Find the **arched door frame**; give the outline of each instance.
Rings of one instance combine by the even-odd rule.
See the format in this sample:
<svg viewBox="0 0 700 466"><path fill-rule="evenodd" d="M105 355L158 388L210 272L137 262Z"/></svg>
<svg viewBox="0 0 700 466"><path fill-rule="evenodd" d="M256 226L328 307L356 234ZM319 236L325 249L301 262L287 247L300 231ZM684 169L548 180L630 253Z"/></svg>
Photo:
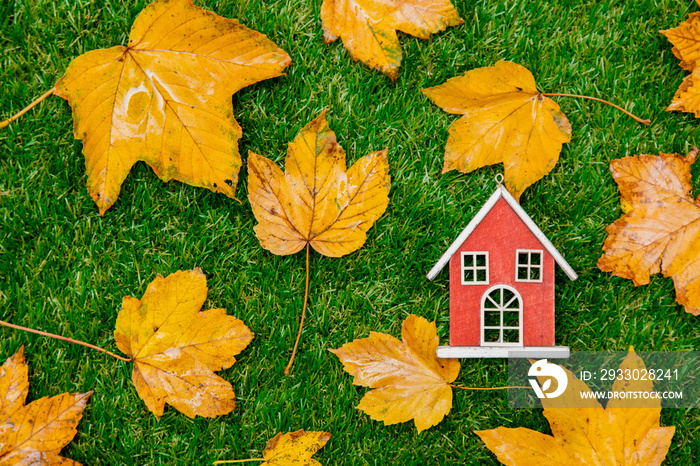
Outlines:
<svg viewBox="0 0 700 466"><path fill-rule="evenodd" d="M480 313L480 337L482 346L523 346L523 302L522 297L516 289L509 285L500 283L492 286L484 292L481 298ZM506 308L512 301L512 299L507 303L502 303L502 297L500 303L494 303L498 307L487 309L485 308L486 300L491 293L498 289L504 289L512 292L519 305L517 309L518 313L518 326L516 327L503 325L503 311L514 312L515 308ZM500 311L500 325L497 327L490 327L490 329L500 329L500 340L503 340L503 330L518 330L518 342L489 342L485 341L485 311L495 312L493 311Z"/></svg>

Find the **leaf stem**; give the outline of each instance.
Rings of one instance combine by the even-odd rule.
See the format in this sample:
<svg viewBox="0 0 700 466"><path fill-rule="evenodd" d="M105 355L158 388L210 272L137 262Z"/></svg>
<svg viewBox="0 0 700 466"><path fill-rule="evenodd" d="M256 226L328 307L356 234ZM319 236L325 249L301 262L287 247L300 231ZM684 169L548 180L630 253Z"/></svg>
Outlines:
<svg viewBox="0 0 700 466"><path fill-rule="evenodd" d="M54 87L35 100L28 106L19 112L8 119L4 121L0 122L0 129L7 127L11 123L16 120L37 105L51 95L55 93L56 88Z"/></svg>
<svg viewBox="0 0 700 466"><path fill-rule="evenodd" d="M597 101L611 106L621 111L626 114L632 118L636 121L645 125L650 125L650 119L642 119L636 116L624 109L617 105L605 100L598 98L588 96L572 94L562 93L544 93L540 95L551 97L557 96L566 97L570 97L587 99Z"/></svg>
<svg viewBox="0 0 700 466"><path fill-rule="evenodd" d="M130 362L133 360L122 357L102 348L96 346L88 343L76 340L58 335L45 332L13 324L0 320L0 325L41 335L65 341L90 348L107 354L115 358L125 362Z"/></svg>
<svg viewBox="0 0 700 466"><path fill-rule="evenodd" d="M249 459L228 460L221 460L215 461L212 463L213 465L224 464L238 463L254 461L267 461L263 458L251 458Z"/></svg>
<svg viewBox="0 0 700 466"><path fill-rule="evenodd" d="M458 386L451 384L450 385L451 387L456 389L469 390L497 390L523 388L533 388L529 386L515 386L493 387L466 387Z"/></svg>
<svg viewBox="0 0 700 466"><path fill-rule="evenodd" d="M310 247L307 242L306 249L306 273L305 292L304 301L301 319L298 332L292 354L287 366L284 371L284 375L289 375L289 372L294 360L297 350L300 339L306 311L307 307L308 300L309 282L309 257Z"/></svg>

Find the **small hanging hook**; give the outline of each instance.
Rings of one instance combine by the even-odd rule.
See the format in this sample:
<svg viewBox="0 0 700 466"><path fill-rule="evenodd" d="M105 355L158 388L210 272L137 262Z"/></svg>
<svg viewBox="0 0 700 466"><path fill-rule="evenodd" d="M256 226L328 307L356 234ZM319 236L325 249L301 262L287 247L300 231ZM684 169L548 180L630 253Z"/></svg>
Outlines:
<svg viewBox="0 0 700 466"><path fill-rule="evenodd" d="M495 176L495 180L499 186L501 186L503 182L504 178L503 174L500 174L500 173Z"/></svg>

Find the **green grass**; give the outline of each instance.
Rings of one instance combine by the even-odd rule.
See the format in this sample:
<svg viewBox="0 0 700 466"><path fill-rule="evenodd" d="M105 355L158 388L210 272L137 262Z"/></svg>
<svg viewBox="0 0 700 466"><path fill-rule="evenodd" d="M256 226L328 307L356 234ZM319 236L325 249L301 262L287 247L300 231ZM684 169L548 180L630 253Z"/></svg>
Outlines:
<svg viewBox="0 0 700 466"><path fill-rule="evenodd" d="M24 345L30 367L30 400L66 392L95 390L75 437L62 453L86 465L210 464L213 460L257 457L273 434L301 429L330 431L334 437L315 457L325 465L499 464L472 431L505 425L551 432L540 411L509 409L505 393L457 392L452 410L440 424L418 435L412 422L386 427L354 408L367 389L355 387L330 349L377 331L399 336L401 323L410 312L436 321L443 341L448 334L448 277L445 271L432 283L424 275L492 192L500 165L467 174L440 174L448 127L455 117L439 110L419 90L502 58L529 67L542 91L577 93L606 98L653 122L647 128L609 107L590 101L556 98L572 124L573 136L552 173L526 191L520 202L581 277L573 283L557 272L557 341L578 350L697 350L699 321L677 305L671 280L658 276L641 288L596 268L607 226L621 215L618 192L608 169L610 160L639 153L686 152L698 142L698 122L690 115L664 111L685 74L659 30L674 27L698 8L690 1L456 1L463 23L424 41L400 33L404 59L396 82L352 60L339 42L325 46L319 17L320 1L197 0L197 4L266 34L293 57L287 75L248 87L233 96L234 114L244 130L239 146L245 161L249 149L283 164L287 141L324 109L351 163L371 151L389 146L392 182L390 207L370 231L364 248L341 259L311 255L310 308L298 356L290 378L282 375L296 334L304 287L304 254L279 258L262 249L255 237L244 169L236 193L241 202L176 182L162 183L143 162L134 167L124 184L117 204L101 218L87 191L82 145L73 139L70 107L61 98L51 98L0 133L0 319L91 342L117 352L112 333L123 295L141 296L154 277L201 266L209 281L207 308L223 307L250 326L256 338L222 376L233 384L239 402L234 413L214 419L189 419L168 406L160 422L147 410L130 381L131 366L78 346L2 328L1 361ZM125 43L131 23L147 2L140 0L6 0L0 3L0 120L10 116L54 85L72 58L90 50ZM677 426L666 464L697 464L700 458L698 410L663 410L661 424ZM458 385L497 386L507 383L507 363L500 360L463 360Z"/></svg>

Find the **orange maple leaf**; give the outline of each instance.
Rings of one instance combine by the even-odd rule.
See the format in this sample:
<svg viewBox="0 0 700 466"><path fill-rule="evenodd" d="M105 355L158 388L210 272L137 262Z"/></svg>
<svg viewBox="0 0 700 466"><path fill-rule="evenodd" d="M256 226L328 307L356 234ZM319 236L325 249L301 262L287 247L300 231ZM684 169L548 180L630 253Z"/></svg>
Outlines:
<svg viewBox="0 0 700 466"><path fill-rule="evenodd" d="M690 13L688 19L675 28L661 31L674 46L672 52L681 61L680 66L687 71L691 71L691 75L685 78L673 98L673 99L666 111L681 111L694 113L696 117L700 117L700 65L700 13Z"/></svg>
<svg viewBox="0 0 700 466"><path fill-rule="evenodd" d="M355 61L359 60L389 76L392 80L396 80L402 56L401 48L396 32L398 30L422 39L428 39L432 33L436 33L463 22L450 0L324 0L321 6L321 16L326 44L332 42L341 37L344 45L349 51Z"/></svg>
<svg viewBox="0 0 700 466"><path fill-rule="evenodd" d="M445 111L464 116L451 125L445 151L443 174L454 169L464 173L492 164L503 163L506 186L517 200L526 188L549 173L556 164L563 144L571 140L571 127L566 117L559 109L559 105L538 91L533 76L526 68L510 62L500 61L493 66L476 69L467 72L462 76L451 78L445 84L421 90L424 94Z"/></svg>
<svg viewBox="0 0 700 466"><path fill-rule="evenodd" d="M244 27L235 20L226 19L194 6L190 0L158 0L144 9L134 22L127 45L91 51L73 60L63 76L55 85L54 93L68 100L73 108L75 138L82 140L86 162L89 192L102 214L116 202L122 183L136 161L146 161L163 181L174 179L234 197L241 161L237 146L242 131L232 114L231 95L247 85L281 75L283 69L291 63L290 57L262 34Z"/></svg>
<svg viewBox="0 0 700 466"><path fill-rule="evenodd" d="M358 160L350 169L346 171L345 154L328 125L324 113L304 127L289 146L284 173L270 160L251 152L248 159L249 183L249 199L258 223L254 229L262 247L278 255L294 254L309 244L321 254L332 257L339 257L350 253L360 248L366 240L366 232L385 211L389 200L390 179L386 149L372 153Z"/></svg>
<svg viewBox="0 0 700 466"><path fill-rule="evenodd" d="M45 397L24 405L28 392L28 368L26 364L22 347L11 357L6 360L2 367L0 377L0 464L15 465L50 465L81 466L76 461L59 456L60 450L70 442L77 432L77 425L82 417L83 411L92 392L70 394L66 393L49 398Z"/></svg>
<svg viewBox="0 0 700 466"><path fill-rule="evenodd" d="M200 269L190 271L179 271L164 278L159 276L150 284L141 300L129 296L125 297L116 323L115 340L120 350L132 358L134 365L132 378L139 395L156 417L162 416L166 402L192 419L196 416L213 417L231 412L235 406L235 395L231 385L213 372L232 366L236 360L234 356L241 352L252 340L253 335L243 322L226 314L226 309L211 309L200 313L207 294L206 279Z"/></svg>
<svg viewBox="0 0 700 466"><path fill-rule="evenodd" d="M598 261L598 267L603 271L625 278L632 279L637 286L649 283L651 274L661 272L674 281L678 302L685 306L686 311L695 315L700 314L700 205L691 195L691 166L698 152L696 148L685 157L673 154L645 155L623 158L611 161L610 167L614 178L620 189L621 201L627 208L624 215L605 229L609 235L603 246L604 254Z"/></svg>
<svg viewBox="0 0 700 466"><path fill-rule="evenodd" d="M411 314L405 320L402 327L402 341L386 334L371 332L369 338L355 340L331 351L339 358L347 372L354 377L353 383L375 389L365 394L357 408L369 415L372 419L382 421L387 425L405 422L413 419L419 433L439 423L452 407L452 390L451 383L459 376L460 364L458 359L438 359L436 353L439 343L435 323Z"/></svg>
<svg viewBox="0 0 700 466"><path fill-rule="evenodd" d="M620 466L642 465L653 466L661 464L666 455L675 431L675 427L660 427L661 406L659 398L647 398L646 407L631 407L635 401L625 397L612 398L604 409L594 397L586 399L580 397L581 392L591 392L587 385L564 368L568 378L567 390L563 396L578 397L578 407L582 401L586 406L577 408L555 408L551 405L567 406L558 398L541 398L544 408L543 413L549 422L553 435L549 436L526 428L507 428L503 427L475 432L504 465L542 464ZM617 378L612 387L613 393L632 392L653 392L653 382L649 380L629 381ZM636 369L643 373L646 366L631 348L619 367L624 371Z"/></svg>

